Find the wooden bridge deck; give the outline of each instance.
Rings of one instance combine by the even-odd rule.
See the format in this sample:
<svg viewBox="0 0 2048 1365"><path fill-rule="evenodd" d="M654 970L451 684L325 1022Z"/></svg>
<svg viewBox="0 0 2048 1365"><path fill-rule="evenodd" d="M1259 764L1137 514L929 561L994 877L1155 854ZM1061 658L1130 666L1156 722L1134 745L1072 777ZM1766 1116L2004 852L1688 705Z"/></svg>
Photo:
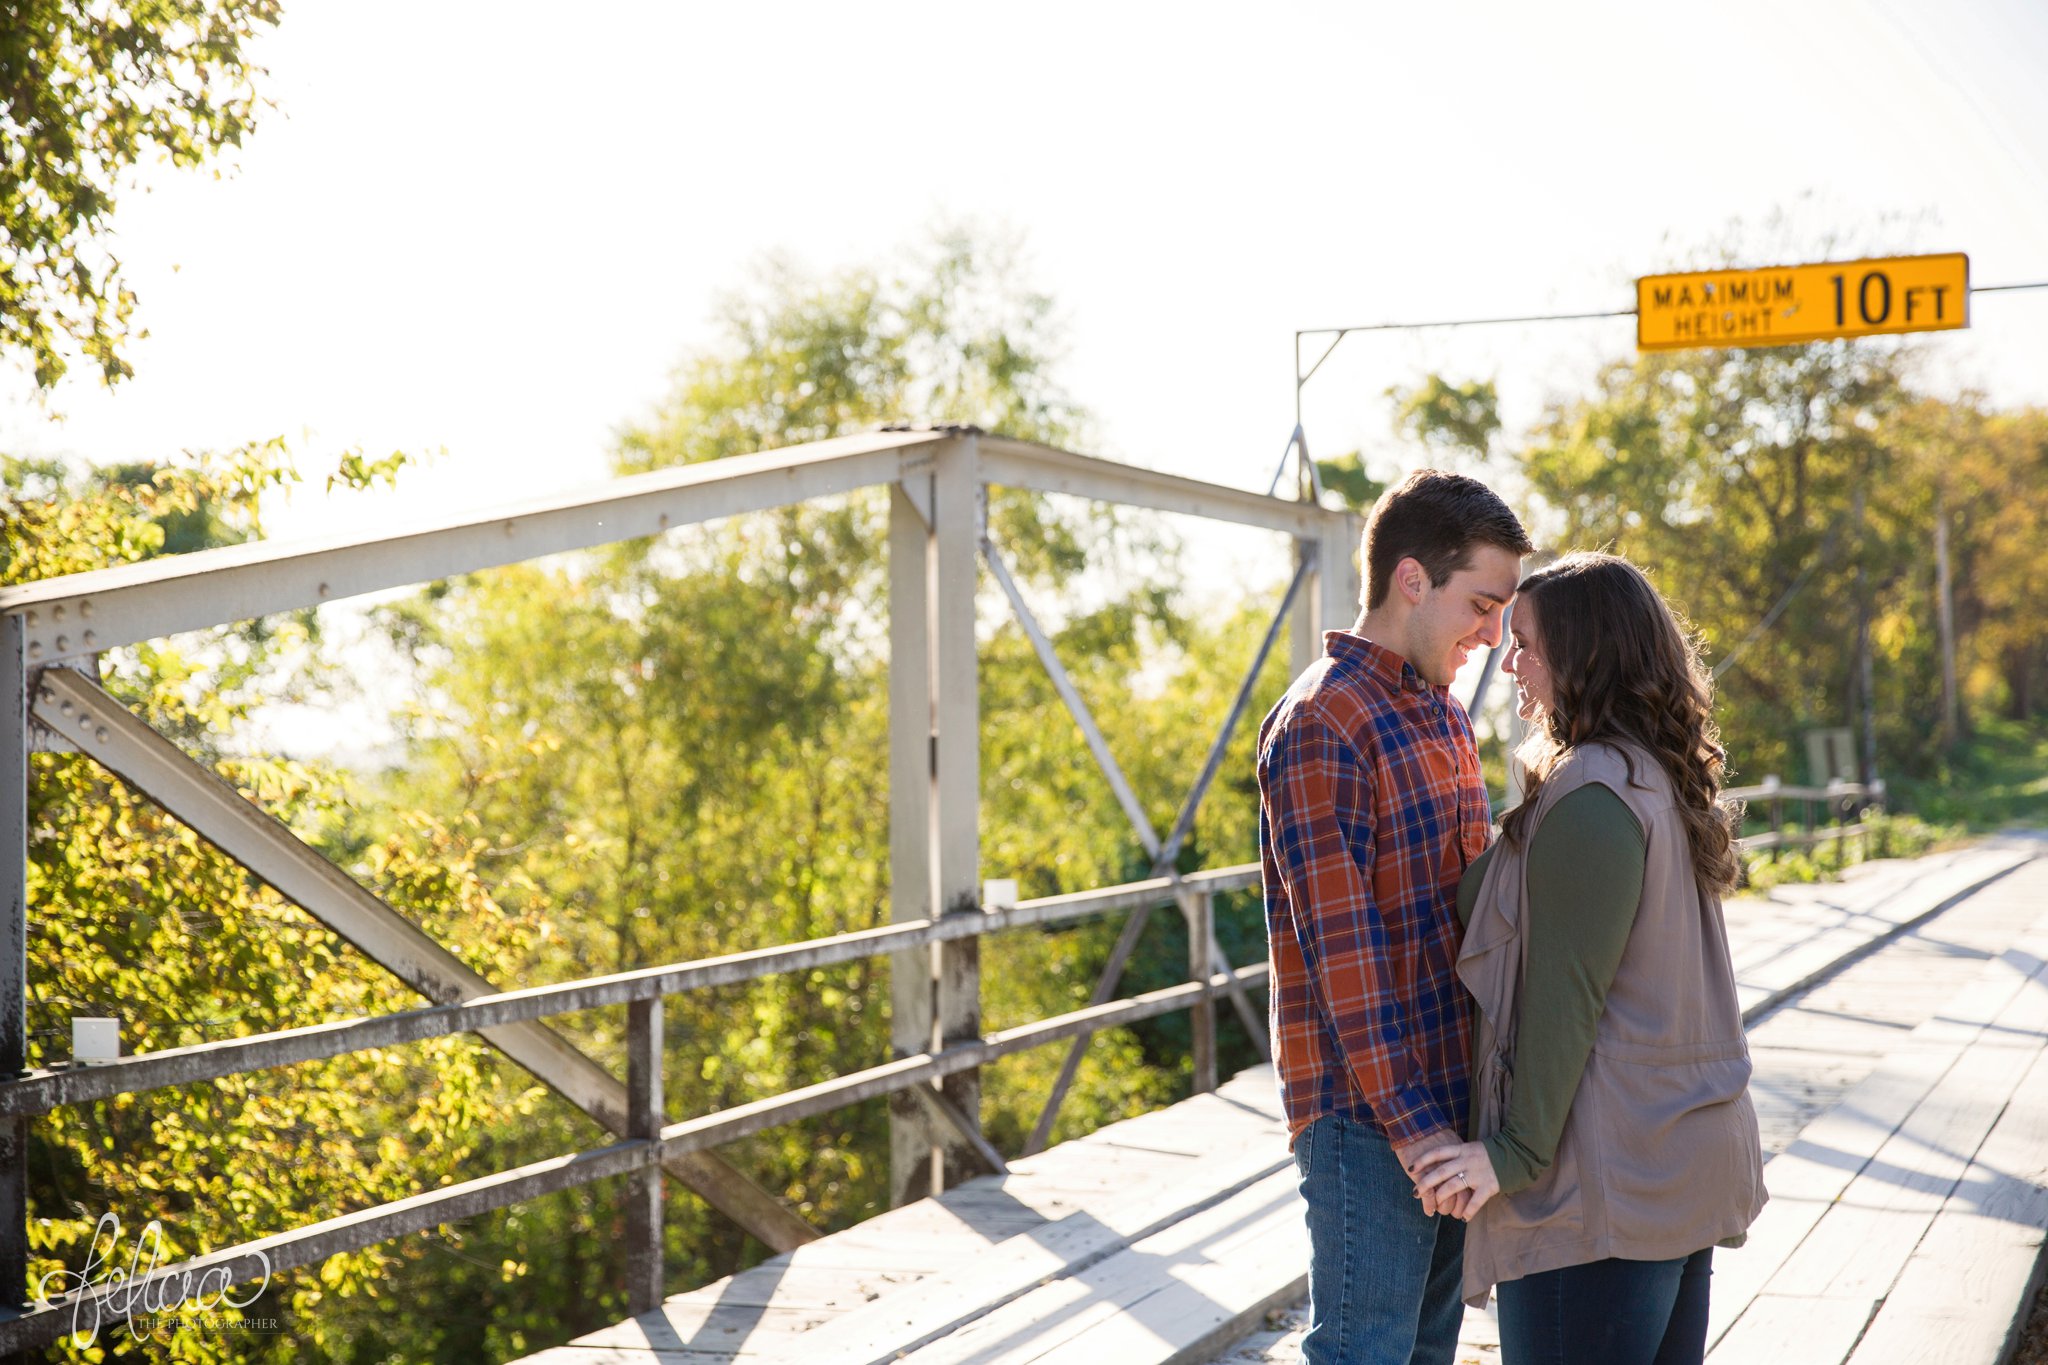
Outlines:
<svg viewBox="0 0 2048 1365"><path fill-rule="evenodd" d="M1714 1361L1995 1360L2035 1272L2048 1203L2048 859L2028 863L2041 844L2010 839L1908 863L1880 864L1842 883L1730 903L1730 932L1759 1071L1753 1089L1765 1130L1773 1202L1746 1248L1717 1258ZM935 1198L896 1210L519 1363L523 1365L710 1365L714 1362L1117 1362L1298 1359L1298 1328L1244 1338L1304 1295L1305 1234L1270 1071L1261 1067L1170 1108L1105 1128ZM1464 1359L1497 1361L1497 1336L1487 1313L1468 1314Z"/></svg>

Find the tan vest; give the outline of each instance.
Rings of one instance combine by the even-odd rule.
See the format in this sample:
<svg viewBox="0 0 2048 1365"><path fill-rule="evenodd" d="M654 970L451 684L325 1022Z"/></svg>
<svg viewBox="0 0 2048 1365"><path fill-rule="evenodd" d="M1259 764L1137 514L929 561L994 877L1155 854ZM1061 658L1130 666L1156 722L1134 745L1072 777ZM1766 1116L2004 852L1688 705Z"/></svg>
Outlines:
<svg viewBox="0 0 2048 1365"><path fill-rule="evenodd" d="M1631 809L1645 833L1646 865L1642 897L1553 1161L1528 1189L1489 1200L1466 1229L1463 1290L1466 1303L1483 1308L1492 1285L1543 1271L1610 1258L1668 1260L1741 1238L1764 1204L1758 1124L1747 1090L1751 1069L1720 902L1695 876L1686 832L1668 776L1647 751L1631 745L1634 781L1618 745L1582 745L1565 756L1539 793L1532 829L1565 794L1592 781L1606 783ZM1510 1090L1524 949L1526 851L1502 840L1485 874L1458 960L1459 974L1481 1007L1473 1070L1474 1134L1490 1137L1502 1123Z"/></svg>

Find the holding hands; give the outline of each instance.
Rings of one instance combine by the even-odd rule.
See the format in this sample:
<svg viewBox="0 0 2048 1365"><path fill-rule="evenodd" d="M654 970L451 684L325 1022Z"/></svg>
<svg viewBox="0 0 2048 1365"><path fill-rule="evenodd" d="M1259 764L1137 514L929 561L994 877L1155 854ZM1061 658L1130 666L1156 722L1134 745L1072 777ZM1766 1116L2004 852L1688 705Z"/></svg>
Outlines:
<svg viewBox="0 0 2048 1365"><path fill-rule="evenodd" d="M1481 1206L1499 1192L1499 1183L1484 1145L1477 1141L1434 1147L1420 1155L1408 1168L1426 1212L1439 1213L1469 1221Z"/></svg>

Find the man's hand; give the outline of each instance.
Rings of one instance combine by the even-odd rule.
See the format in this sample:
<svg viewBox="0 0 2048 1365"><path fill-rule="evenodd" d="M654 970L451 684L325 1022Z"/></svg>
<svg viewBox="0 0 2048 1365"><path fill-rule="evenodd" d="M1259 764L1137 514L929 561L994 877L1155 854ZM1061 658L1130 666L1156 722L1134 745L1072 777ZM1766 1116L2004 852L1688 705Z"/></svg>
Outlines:
<svg viewBox="0 0 2048 1365"><path fill-rule="evenodd" d="M1433 1192L1422 1188L1417 1168L1423 1157L1431 1151L1459 1145L1457 1135L1449 1129L1437 1129L1405 1144L1394 1144L1393 1152L1411 1179L1417 1182L1417 1192L1422 1201L1426 1215L1435 1216L1445 1210Z"/></svg>

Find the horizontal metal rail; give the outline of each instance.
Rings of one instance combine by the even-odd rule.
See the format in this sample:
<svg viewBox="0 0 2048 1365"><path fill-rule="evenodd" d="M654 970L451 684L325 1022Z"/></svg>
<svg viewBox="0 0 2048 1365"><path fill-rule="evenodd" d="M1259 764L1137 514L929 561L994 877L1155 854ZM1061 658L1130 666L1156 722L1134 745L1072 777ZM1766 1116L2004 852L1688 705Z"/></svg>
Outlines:
<svg viewBox="0 0 2048 1365"><path fill-rule="evenodd" d="M1769 831L1737 840L1738 845L1745 851L1762 851L1785 847L1805 847L1832 840L1843 841L1850 837L1872 833L1872 826L1860 822L1855 824L1820 826L1802 833L1790 834L1783 831Z"/></svg>
<svg viewBox="0 0 2048 1365"><path fill-rule="evenodd" d="M0 615L21 619L28 666L36 668L163 636L288 611L545 556L657 535L678 527L889 483L932 466L937 446L958 435L950 429L867 433L616 479L592 488L468 512L376 535L254 542L170 556L0 589ZM981 436L981 480L1262 527L1314 541L1336 522L1355 523L1354 513L1259 494L1001 437Z"/></svg>
<svg viewBox="0 0 2048 1365"><path fill-rule="evenodd" d="M586 1184L642 1171L666 1159L743 1138L767 1129L938 1080L1038 1046L1175 1011L1264 981L1270 970L1262 963L1002 1031L976 1042L904 1058L767 1099L661 1127L659 1138L633 1140L546 1160L373 1207L164 1267L133 1283L108 1283L55 1298L23 1315L0 1318L0 1353L52 1343L75 1322L99 1322L114 1295L148 1303L147 1284L195 1282L212 1270L221 1285L240 1284L383 1241ZM564 1013L584 1008L557 996L544 1013Z"/></svg>
<svg viewBox="0 0 2048 1365"><path fill-rule="evenodd" d="M1853 802L1882 800L1885 789L1882 783L1866 784L1842 782L1831 783L1824 787L1790 786L1771 778L1762 784L1723 790L1721 796L1724 801L1838 801Z"/></svg>
<svg viewBox="0 0 2048 1365"><path fill-rule="evenodd" d="M0 1117L41 1114L58 1107L462 1033L754 980L772 975L839 964L935 943L1101 915L1175 900L1175 886L1165 877L1103 889L1024 901L1008 909L897 924L711 958L471 998L467 1001L162 1050L85 1066L40 1070L0 1084ZM1248 864L1188 874L1182 885L1213 893L1257 884L1260 866Z"/></svg>

